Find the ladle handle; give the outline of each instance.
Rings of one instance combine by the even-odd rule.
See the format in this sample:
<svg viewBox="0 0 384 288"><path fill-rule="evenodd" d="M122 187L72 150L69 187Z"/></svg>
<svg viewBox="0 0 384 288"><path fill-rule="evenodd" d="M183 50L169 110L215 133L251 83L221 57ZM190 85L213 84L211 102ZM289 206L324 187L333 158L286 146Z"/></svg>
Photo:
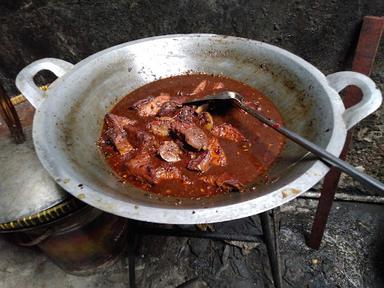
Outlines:
<svg viewBox="0 0 384 288"><path fill-rule="evenodd" d="M351 165L328 152L319 146L309 141L292 131L282 126L273 120L269 119L246 105L240 101L234 101L236 105L251 115L280 133L301 146L320 158L324 162L330 165L339 169L352 177L368 187L379 191L384 193L384 184L377 180L358 170Z"/></svg>

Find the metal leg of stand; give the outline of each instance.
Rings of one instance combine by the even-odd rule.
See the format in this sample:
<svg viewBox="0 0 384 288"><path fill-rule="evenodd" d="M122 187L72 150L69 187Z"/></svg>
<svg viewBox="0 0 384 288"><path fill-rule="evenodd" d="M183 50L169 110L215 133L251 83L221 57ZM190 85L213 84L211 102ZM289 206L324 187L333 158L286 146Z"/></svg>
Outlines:
<svg viewBox="0 0 384 288"><path fill-rule="evenodd" d="M273 280L275 288L282 288L282 275L281 271L280 258L278 246L278 238L276 226L276 222L271 219L275 215L270 216L271 212L268 211L260 214L260 218L265 242L270 262Z"/></svg>
<svg viewBox="0 0 384 288"><path fill-rule="evenodd" d="M138 227L136 231L137 234L150 235L157 235L179 237L202 238L213 240L221 240L249 242L264 242L264 239L262 235L250 234L246 235L237 233L238 234L232 234L216 232L216 231L212 232L202 231L192 231L170 228L162 228L152 227L148 228L142 227Z"/></svg>
<svg viewBox="0 0 384 288"><path fill-rule="evenodd" d="M187 237L206 238L214 240L226 240L234 238L235 239L241 239L241 241L256 241L260 239L260 235L228 235L219 233L203 232L207 234L200 233L199 231L183 231L172 229L154 228L147 229L136 225L137 224L132 220L130 227L129 245L128 249L130 288L136 288L135 277L135 250L137 246L137 234L148 235L153 234L180 237ZM273 210L271 211L265 212L259 215L260 216L263 233L263 240L266 245L271 267L272 275L275 288L282 288L282 279L277 231L277 225L276 216Z"/></svg>
<svg viewBox="0 0 384 288"><path fill-rule="evenodd" d="M131 233L129 234L128 243L128 254L129 274L129 287L132 288L136 288L135 266L135 252L137 244L136 237L136 228L134 223L131 223L130 228Z"/></svg>

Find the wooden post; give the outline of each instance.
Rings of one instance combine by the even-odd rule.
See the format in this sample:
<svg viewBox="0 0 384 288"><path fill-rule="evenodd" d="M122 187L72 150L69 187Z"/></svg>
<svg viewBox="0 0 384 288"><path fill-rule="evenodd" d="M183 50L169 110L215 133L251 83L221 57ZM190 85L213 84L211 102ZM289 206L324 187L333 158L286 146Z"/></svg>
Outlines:
<svg viewBox="0 0 384 288"><path fill-rule="evenodd" d="M4 120L8 127L16 143L20 144L21 143L25 141L25 136L23 133L22 127L18 116L13 104L6 94L2 86L0 84L0 115Z"/></svg>
<svg viewBox="0 0 384 288"><path fill-rule="evenodd" d="M365 16L364 18L352 65L352 71L359 72L369 76L372 71L373 65L379 45L384 26L384 17ZM310 248L319 249L324 232L337 188L341 172L332 167L328 174L325 176L322 190L310 235L307 238L307 244ZM350 107L359 102L361 98L361 91L355 87L347 87L343 101L346 108ZM348 132L345 144L340 156L341 159L345 160L352 140L352 135L353 131L352 130Z"/></svg>

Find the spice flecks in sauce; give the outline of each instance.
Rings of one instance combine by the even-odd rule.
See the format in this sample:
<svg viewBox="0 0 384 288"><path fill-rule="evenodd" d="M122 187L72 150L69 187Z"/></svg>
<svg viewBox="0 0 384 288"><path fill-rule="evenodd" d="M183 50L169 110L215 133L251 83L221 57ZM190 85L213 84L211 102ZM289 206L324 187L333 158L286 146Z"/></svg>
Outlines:
<svg viewBox="0 0 384 288"><path fill-rule="evenodd" d="M263 176L276 159L284 145L284 139L282 135L227 102L216 102L207 107L181 106L182 102L189 98L197 98L227 90L234 91L243 96L246 103L267 117L274 120L278 126L282 123L282 118L274 105L257 90L243 83L224 77L198 74L171 77L153 82L141 87L124 97L110 112L107 116L98 145L107 162L121 180L153 193L186 198L194 198L205 197L242 189L246 185L255 182ZM116 119L120 122L107 125Z"/></svg>

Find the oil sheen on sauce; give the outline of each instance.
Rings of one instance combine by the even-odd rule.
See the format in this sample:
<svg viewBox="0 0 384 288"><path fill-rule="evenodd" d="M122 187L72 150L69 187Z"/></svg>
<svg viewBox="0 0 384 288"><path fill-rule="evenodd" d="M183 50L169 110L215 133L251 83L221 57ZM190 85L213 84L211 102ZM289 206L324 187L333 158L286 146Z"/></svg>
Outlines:
<svg viewBox="0 0 384 288"><path fill-rule="evenodd" d="M241 142L235 142L220 138L218 140L226 155L227 163L224 167L213 166L203 173L186 169L189 159L186 153L179 162L173 163L190 181L186 183L178 179L166 180L151 185L130 175L126 165L127 157L119 154L107 140L105 124L102 130L101 139L106 141L99 141L99 147L108 164L120 180L134 185L139 188L153 193L184 198L196 198L213 196L224 192L213 185L209 185L201 180L201 176L219 175L225 172L246 185L260 181L274 162L284 146L284 137L251 116L235 107L228 102L216 102L210 106L210 112L213 117L214 125L219 125L223 123L228 123L239 130L249 141L250 145L245 145ZM143 86L130 93L114 106L110 113L137 121L139 129L144 129L148 123L156 117L140 117L132 107L134 103L151 95L156 96L167 92L172 97L183 97L196 98L227 90L236 92L243 96L246 104L257 110L265 116L276 121L278 124L282 124L282 118L277 109L270 100L259 91L243 83L226 77L201 74L192 74L188 75L175 76L150 83ZM206 81L205 88L196 95L189 95L202 81ZM155 136L161 141L168 140L161 137ZM154 157L153 161L163 161Z"/></svg>

